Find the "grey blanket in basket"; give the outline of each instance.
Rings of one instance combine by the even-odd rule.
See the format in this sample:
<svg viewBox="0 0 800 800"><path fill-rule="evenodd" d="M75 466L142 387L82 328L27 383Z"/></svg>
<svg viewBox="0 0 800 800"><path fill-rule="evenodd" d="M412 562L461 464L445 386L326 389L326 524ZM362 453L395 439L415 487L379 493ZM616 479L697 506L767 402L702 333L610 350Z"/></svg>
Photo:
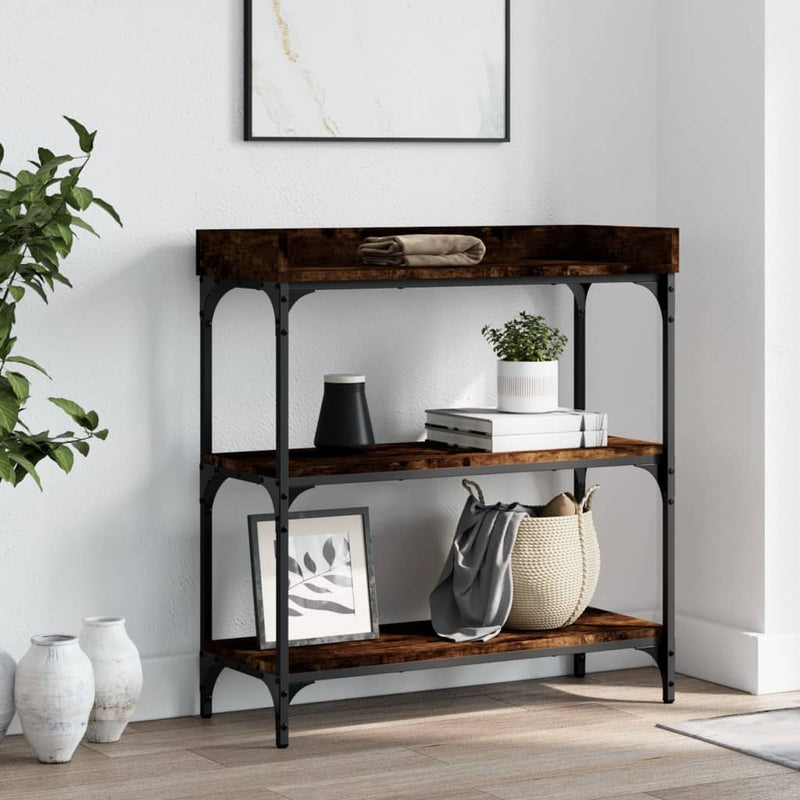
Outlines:
<svg viewBox="0 0 800 800"><path fill-rule="evenodd" d="M519 526L526 514L536 515L535 509L519 504L485 506L470 494L458 523L451 550L436 586L430 596L431 622L438 636L456 641L487 641L499 633L509 614L513 597L511 554Z"/></svg>

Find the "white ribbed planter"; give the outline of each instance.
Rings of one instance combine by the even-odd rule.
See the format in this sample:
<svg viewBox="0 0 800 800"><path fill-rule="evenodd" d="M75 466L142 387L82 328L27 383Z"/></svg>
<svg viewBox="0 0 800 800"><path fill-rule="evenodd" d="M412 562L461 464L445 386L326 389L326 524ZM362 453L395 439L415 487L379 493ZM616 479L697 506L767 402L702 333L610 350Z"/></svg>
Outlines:
<svg viewBox="0 0 800 800"><path fill-rule="evenodd" d="M1 743L15 714L14 691L16 663L12 657L0 648L0 741Z"/></svg>
<svg viewBox="0 0 800 800"><path fill-rule="evenodd" d="M94 672L95 686L95 701L90 715L86 739L91 742L113 742L118 741L131 717L140 694L143 680L141 662L137 648L128 636L125 627L125 619L121 617L102 616L85 618L79 644L91 661Z"/></svg>
<svg viewBox="0 0 800 800"><path fill-rule="evenodd" d="M559 407L558 398L558 361L534 362L497 361L497 370L498 410L507 412L528 413L551 411Z"/></svg>
<svg viewBox="0 0 800 800"><path fill-rule="evenodd" d="M62 763L70 761L86 730L89 715L94 699L94 681L91 663L79 646L77 636L55 634L33 636L31 647L18 664L15 685L15 701L25 737L42 763Z"/></svg>

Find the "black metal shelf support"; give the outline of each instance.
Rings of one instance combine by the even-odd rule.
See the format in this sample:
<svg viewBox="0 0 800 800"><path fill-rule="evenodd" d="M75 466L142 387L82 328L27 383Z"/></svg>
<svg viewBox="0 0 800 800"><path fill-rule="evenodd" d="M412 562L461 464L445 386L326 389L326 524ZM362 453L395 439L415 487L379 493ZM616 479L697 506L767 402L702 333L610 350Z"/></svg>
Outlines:
<svg viewBox="0 0 800 800"><path fill-rule="evenodd" d="M213 688L221 671L227 667L258 677L264 682L273 698L277 747L289 746L289 706L296 693L319 678L339 677L445 666L434 661L314 674L291 674L289 667L288 614L288 523L290 506L302 492L319 485L442 477L470 474L572 470L575 496L585 495L588 467L631 465L648 471L658 483L662 497L662 634L655 640L636 640L508 654L502 656L451 660L460 663L572 654L574 676L585 677L587 652L634 647L652 655L662 675L663 702L674 702L675 665L674 567L675 563L675 421L674 380L675 276L671 274L656 275L573 276L502 279L411 281L295 285L247 280L222 280L200 277L200 370L201 454L212 453L212 322L219 300L234 287L264 290L273 308L275 325L276 429L276 475L264 476L200 464L200 504L201 574L200 623L201 643L212 641L213 583L212 579L213 505L218 489L229 478L262 484L271 497L276 519L276 674L264 674L200 649L200 716L211 717ZM289 312L299 299L317 290L360 288L396 288L566 284L574 295L574 406L586 406L586 303L589 290L594 283L635 283L654 293L662 315L662 455L486 467L289 478Z"/></svg>
<svg viewBox="0 0 800 800"><path fill-rule="evenodd" d="M573 386L574 408L586 409L586 310L588 294L591 283L572 283L568 285L574 297L573 322L573 346L574 350L573 373ZM582 499L586 492L586 466L573 469L573 493L575 498ZM585 678L586 670L586 653L575 653L573 657L573 675L577 678Z"/></svg>

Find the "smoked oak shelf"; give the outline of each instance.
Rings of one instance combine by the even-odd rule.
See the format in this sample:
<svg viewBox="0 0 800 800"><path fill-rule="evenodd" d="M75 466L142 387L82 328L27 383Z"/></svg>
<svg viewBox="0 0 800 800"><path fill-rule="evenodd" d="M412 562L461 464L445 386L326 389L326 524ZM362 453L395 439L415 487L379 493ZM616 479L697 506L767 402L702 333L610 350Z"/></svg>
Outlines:
<svg viewBox="0 0 800 800"><path fill-rule="evenodd" d="M379 444L367 452L353 455L325 455L315 448L293 449L289 451L289 485L297 486L406 479L501 472L548 470L595 466L615 466L656 464L663 450L660 444L619 437L609 436L608 446L603 447L493 453L475 451L428 442L390 443ZM275 451L207 454L202 461L234 477L257 476L273 479L277 477ZM433 470L434 475L424 473Z"/></svg>
<svg viewBox="0 0 800 800"><path fill-rule="evenodd" d="M515 659L572 654L575 676L584 676L586 653L632 647L651 654L662 675L662 701L674 701L674 493L675 489L674 362L675 274L679 269L677 229L584 225L469 227L197 230L197 274L200 279L200 403L201 407L200 466L201 623L200 680L201 716L211 717L214 684L224 667L261 678L273 698L277 747L288 746L289 704L297 692L315 680ZM289 448L289 317L294 303L312 292L336 290L564 285L573 293L574 407L586 408L586 313L588 292L595 283L627 283L642 286L656 298L662 321L662 443L610 436L608 447L501 453L478 452L426 442L385 443L357 456L326 456L311 448ZM526 632L504 631L489 642L452 643L435 637L428 621L381 626L379 639L291 648L288 639L288 510L299 494L320 485L552 470L572 470L576 496L584 496L589 467L627 467L643 468L657 480L662 499L662 624L591 608L573 625L554 631ZM276 520L276 649L259 652L255 639L214 640L212 629L213 591L212 581L213 503L220 486L229 478L262 484L272 499ZM275 410L276 450L212 453L212 324L216 306L226 293L237 287L263 291L271 302L275 324L276 397ZM480 237L488 249L481 264L465 267L402 268L368 267L358 263L358 246L364 238L397 233L458 233Z"/></svg>
<svg viewBox="0 0 800 800"><path fill-rule="evenodd" d="M298 647L290 649L290 669L295 679L302 681L314 680L323 671L327 677L351 677L368 674L425 668L429 661L446 661L448 666L512 659L611 649L613 645L626 648L655 646L661 631L660 624L589 607L574 624L557 630L541 631L519 631L505 630L487 642L450 642L437 637L428 621L381 625L379 639ZM275 650L259 651L255 637L209 641L204 648L213 652L223 661L242 664L258 675L276 674Z"/></svg>
<svg viewBox="0 0 800 800"><path fill-rule="evenodd" d="M424 282L429 284L449 280L465 284L485 280L506 281L528 277L551 278L596 278L633 275L675 274L678 270L678 230L665 228L593 226L522 226L384 228L284 229L254 230L197 230L197 274L215 279L325 284L329 288L356 283ZM367 266L358 263L357 250L365 237L401 233L455 233L479 237L487 247L483 261L474 266L397 268Z"/></svg>

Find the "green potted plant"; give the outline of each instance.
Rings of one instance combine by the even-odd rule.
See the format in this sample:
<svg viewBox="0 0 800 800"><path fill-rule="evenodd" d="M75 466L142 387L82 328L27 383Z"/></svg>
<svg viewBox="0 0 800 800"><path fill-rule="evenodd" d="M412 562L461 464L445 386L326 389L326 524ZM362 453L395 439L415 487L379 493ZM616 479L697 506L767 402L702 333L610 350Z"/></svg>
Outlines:
<svg viewBox="0 0 800 800"><path fill-rule="evenodd" d="M542 316L523 311L497 329L486 324L480 331L490 344L498 358L497 386L498 390L498 409L502 411L523 413L551 411L558 408L558 359L567 344L567 337L556 328L549 326Z"/></svg>
<svg viewBox="0 0 800 800"><path fill-rule="evenodd" d="M61 270L61 263L70 253L75 235L79 230L98 235L81 214L93 205L100 207L122 225L114 208L80 183L81 175L91 156L96 132L90 132L76 120L65 118L77 134L81 155L56 155L46 148L39 148L36 159L14 174L3 168L4 148L0 144L0 494L5 483L13 487L29 476L42 488L36 464L48 458L66 472L71 470L75 452L88 456L90 440L107 438L108 430L100 429L97 412L85 410L75 402L61 397L49 397L50 401L65 412L80 432L69 430L53 435L48 430L34 433L22 419L29 396L31 370L48 375L37 362L19 352L14 334L17 311L22 303L35 294L45 302L58 285L72 286ZM15 662L8 654L0 649L0 741L14 714Z"/></svg>
<svg viewBox="0 0 800 800"><path fill-rule="evenodd" d="M56 155L46 148L38 148L38 158L15 174L2 169L4 150L0 144L0 481L15 486L29 475L42 488L36 465L49 458L67 473L72 468L74 451L87 456L91 439L105 439L108 431L100 428L96 411L86 411L74 401L50 396L50 401L64 411L81 430L52 435L48 430L34 434L21 418L30 392L30 370L48 375L38 363L19 353L13 333L17 311L23 301L36 293L46 304L57 285L72 286L61 270L61 261L70 254L78 230L99 235L80 215L92 205L100 207L122 225L114 208L80 183L82 173L91 157L96 131L91 133L78 121L65 117L77 134L81 155Z"/></svg>

